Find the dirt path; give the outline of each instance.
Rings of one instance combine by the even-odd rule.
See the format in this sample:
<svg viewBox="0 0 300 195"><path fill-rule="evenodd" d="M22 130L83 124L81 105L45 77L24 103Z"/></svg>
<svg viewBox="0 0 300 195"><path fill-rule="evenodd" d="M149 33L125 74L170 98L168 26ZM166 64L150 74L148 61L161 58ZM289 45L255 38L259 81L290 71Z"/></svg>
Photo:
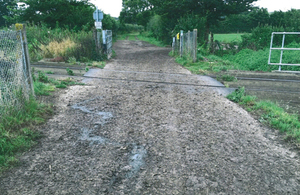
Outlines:
<svg viewBox="0 0 300 195"><path fill-rule="evenodd" d="M88 75L102 79L85 79L87 86L74 86L58 97L57 104L60 112L41 129L45 136L39 145L21 157L21 166L7 172L0 176L0 195L32 194L265 194L300 194L300 178L299 155L277 141L275 132L262 126L240 107L221 96L214 88L200 87L208 84L207 79L193 75L175 63L168 55L169 49L155 47L142 42L119 41L114 45L118 57L107 65L104 70L91 70Z"/></svg>

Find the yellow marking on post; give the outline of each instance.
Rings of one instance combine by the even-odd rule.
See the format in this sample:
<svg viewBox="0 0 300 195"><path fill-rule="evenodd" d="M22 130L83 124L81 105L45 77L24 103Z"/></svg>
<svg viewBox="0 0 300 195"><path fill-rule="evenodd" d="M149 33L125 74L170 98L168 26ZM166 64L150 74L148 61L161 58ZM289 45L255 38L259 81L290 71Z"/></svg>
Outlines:
<svg viewBox="0 0 300 195"><path fill-rule="evenodd" d="M23 24L17 23L15 24L16 30L22 30L23 28Z"/></svg>

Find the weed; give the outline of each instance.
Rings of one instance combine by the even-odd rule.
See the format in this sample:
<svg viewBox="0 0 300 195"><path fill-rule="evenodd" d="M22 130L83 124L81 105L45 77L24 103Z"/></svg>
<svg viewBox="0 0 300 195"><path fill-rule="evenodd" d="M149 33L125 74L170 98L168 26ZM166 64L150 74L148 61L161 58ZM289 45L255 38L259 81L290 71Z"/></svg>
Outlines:
<svg viewBox="0 0 300 195"><path fill-rule="evenodd" d="M241 88L236 89L234 92L233 92L227 96L228 99L232 101L237 103L241 101L242 97L245 96L245 88L243 87Z"/></svg>
<svg viewBox="0 0 300 195"><path fill-rule="evenodd" d="M41 82L48 83L49 81L48 75L47 77L44 72L40 71L38 71L38 76L37 80Z"/></svg>
<svg viewBox="0 0 300 195"><path fill-rule="evenodd" d="M88 66L87 68L86 66L85 71L88 72L89 70Z"/></svg>
<svg viewBox="0 0 300 195"><path fill-rule="evenodd" d="M55 86L57 88L67 88L67 85L61 83Z"/></svg>
<svg viewBox="0 0 300 195"><path fill-rule="evenodd" d="M68 60L68 64L69 63L73 65L77 64L76 63L76 58L72 56L72 58L71 56Z"/></svg>
<svg viewBox="0 0 300 195"><path fill-rule="evenodd" d="M217 80L221 81L232 82L237 80L236 77L229 75L221 75L223 76L219 76L218 75Z"/></svg>
<svg viewBox="0 0 300 195"><path fill-rule="evenodd" d="M72 70L68 68L66 70L68 75L74 76L75 75L73 71L74 70Z"/></svg>
<svg viewBox="0 0 300 195"><path fill-rule="evenodd" d="M46 74L54 74L54 72L52 71L45 71Z"/></svg>
<svg viewBox="0 0 300 195"><path fill-rule="evenodd" d="M34 88L35 94L41 96L41 95L46 96L50 95L49 91L50 92L55 90L53 85L47 84L40 82L36 81L35 83L34 81Z"/></svg>

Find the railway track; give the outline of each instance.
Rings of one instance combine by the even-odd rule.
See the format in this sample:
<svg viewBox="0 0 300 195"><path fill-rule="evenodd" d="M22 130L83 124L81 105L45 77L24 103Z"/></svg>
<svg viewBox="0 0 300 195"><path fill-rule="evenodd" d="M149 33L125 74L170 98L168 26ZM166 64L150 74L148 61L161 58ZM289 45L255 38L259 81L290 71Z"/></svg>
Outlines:
<svg viewBox="0 0 300 195"><path fill-rule="evenodd" d="M56 73L50 75L54 75L65 76L81 79L79 78L89 78L93 79L110 80L122 81L133 82L151 83L160 84L171 85L192 86L199 87L220 88L226 88L226 86L222 85L205 85L190 83L173 82L157 81L146 80L134 79L128 79L120 78L106 77L84 76L86 75L78 76L71 76L67 74L54 74ZM291 79L276 79L260 78L240 77L236 77L237 80L261 81L274 82L279 83L277 82L294 83L300 83L300 78L299 80ZM246 90L253 91L259 91L270 92L283 93L300 94L300 85L298 91L284 90L277 90L271 89L257 88L245 87ZM64 69L69 68L75 70L85 70L85 67L61 66L37 65L31 65L36 68L59 69ZM129 73L137 73L157 74L162 75L167 74L169 73L150 72L136 71L126 71L106 70L101 70L104 71L116 72ZM179 75L186 76L186 74L168 74L171 75ZM214 78L218 78L216 76L212 75L210 75L210 77ZM237 87L229 87L232 88L237 89Z"/></svg>

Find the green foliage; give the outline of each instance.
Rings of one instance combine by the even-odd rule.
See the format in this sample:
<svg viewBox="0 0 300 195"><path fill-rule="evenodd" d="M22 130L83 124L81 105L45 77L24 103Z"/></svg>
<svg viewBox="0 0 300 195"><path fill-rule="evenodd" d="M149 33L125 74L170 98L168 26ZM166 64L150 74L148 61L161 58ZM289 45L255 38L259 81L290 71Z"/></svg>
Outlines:
<svg viewBox="0 0 300 195"><path fill-rule="evenodd" d="M44 72L40 71L38 71L38 76L37 80L41 82L48 83L49 81L48 75L47 77Z"/></svg>
<svg viewBox="0 0 300 195"><path fill-rule="evenodd" d="M142 32L144 29L144 27L140 25L134 24L128 24L120 23L119 26L118 31L118 35L126 33L137 32Z"/></svg>
<svg viewBox="0 0 300 195"><path fill-rule="evenodd" d="M143 33L137 36L138 39L149 43L160 47L164 47L165 45L165 44L153 37L149 34L145 33Z"/></svg>
<svg viewBox="0 0 300 195"><path fill-rule="evenodd" d="M153 13L153 12L151 9L151 5L150 1L138 0L133 0L135 1L129 0L124 0L122 1L123 5L123 8L120 14L120 20L121 24L129 23L130 24L136 24L141 25L145 27L148 22Z"/></svg>
<svg viewBox="0 0 300 195"><path fill-rule="evenodd" d="M245 95L245 88L244 87L240 88L236 89L236 90L227 96L228 99L232 101L237 103L240 102Z"/></svg>
<svg viewBox="0 0 300 195"><path fill-rule="evenodd" d="M19 22L23 22L27 21L32 22L39 25L42 20L48 27L55 28L62 27L66 27L77 31L82 29L89 30L93 27L94 21L92 17L91 17L95 9L94 5L90 3L86 0L79 1L75 0L49 0L45 1L33 0L22 0L18 2L22 3L24 4L20 4L21 8L18 8L21 10Z"/></svg>
<svg viewBox="0 0 300 195"><path fill-rule="evenodd" d="M205 37L206 36L205 32L205 28L202 27L205 26L206 22L206 18L202 17L198 15L192 14L187 14L182 17L179 18L177 24L174 28L175 29L172 31L176 33L172 35L175 36L178 32L179 34L180 30L183 30L184 32L193 31L193 29L198 29L198 43L204 43Z"/></svg>
<svg viewBox="0 0 300 195"><path fill-rule="evenodd" d="M13 17L13 12L12 14L11 10L16 8L17 6L17 2L14 0L3 0L1 1L0 2L0 27L7 26L13 23L11 23L11 22L5 19L7 17Z"/></svg>
<svg viewBox="0 0 300 195"><path fill-rule="evenodd" d="M68 68L66 70L68 75L74 76L74 74L73 70L72 70Z"/></svg>
<svg viewBox="0 0 300 195"><path fill-rule="evenodd" d="M41 96L47 96L51 94L49 92L56 90L54 89L55 87L53 85L46 83L36 81L35 83L34 81L34 90L36 95Z"/></svg>
<svg viewBox="0 0 300 195"><path fill-rule="evenodd" d="M225 75L218 76L217 79L217 80L229 82L236 81L237 80L236 77L229 75L225 74Z"/></svg>
<svg viewBox="0 0 300 195"><path fill-rule="evenodd" d="M150 34L150 36L154 37L155 39L162 40L163 33L164 29L163 28L163 24L161 16L157 15L154 15L149 21L149 23L147 25L147 29Z"/></svg>

